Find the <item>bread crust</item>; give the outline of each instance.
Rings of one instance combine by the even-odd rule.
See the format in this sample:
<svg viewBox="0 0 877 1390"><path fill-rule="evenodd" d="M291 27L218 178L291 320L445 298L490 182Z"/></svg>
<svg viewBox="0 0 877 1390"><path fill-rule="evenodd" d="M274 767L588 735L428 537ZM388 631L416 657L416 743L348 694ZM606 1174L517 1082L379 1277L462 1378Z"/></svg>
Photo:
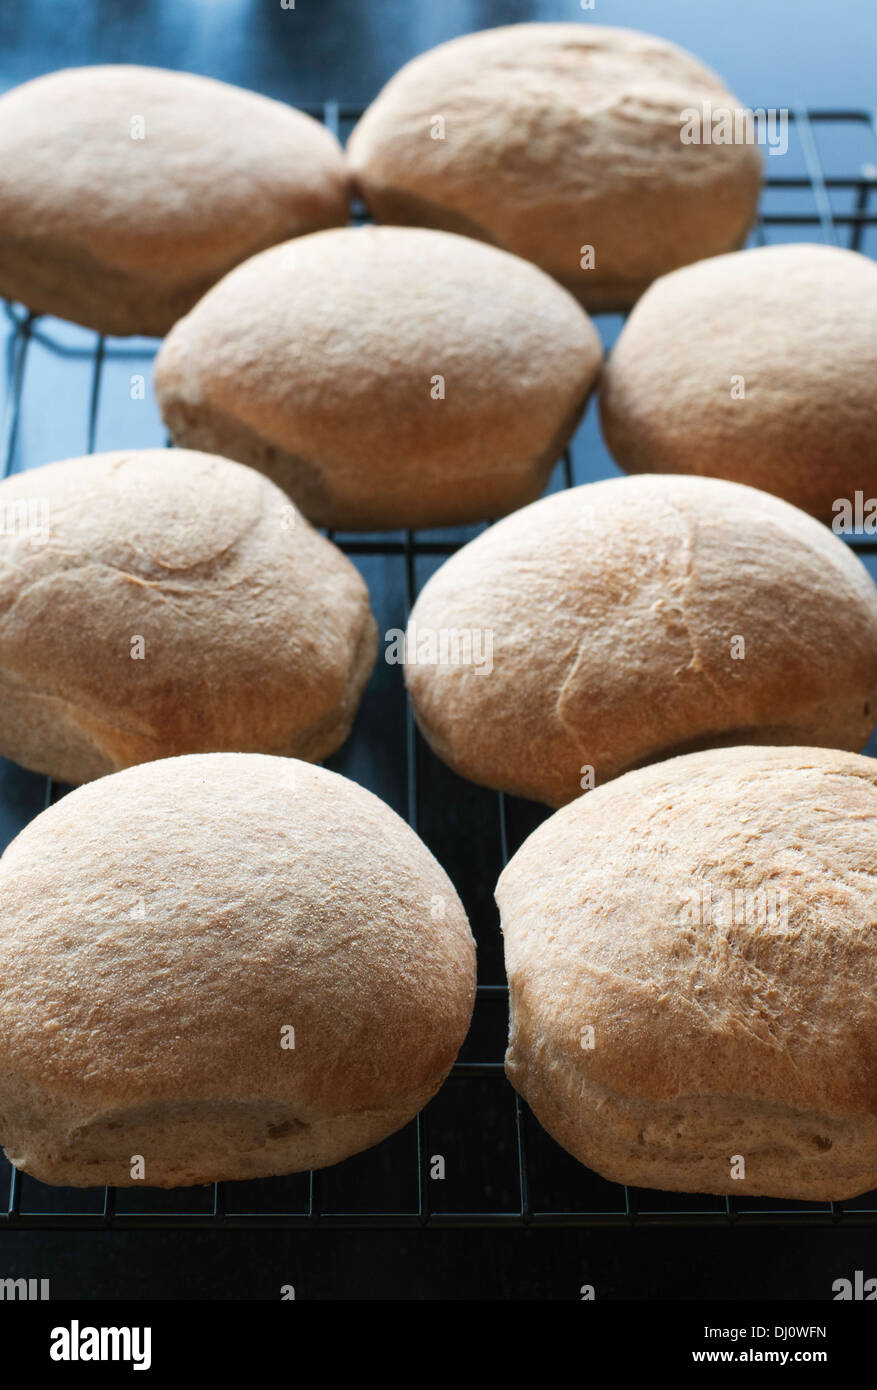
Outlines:
<svg viewBox="0 0 877 1390"><path fill-rule="evenodd" d="M113 65L64 70L33 80L0 96L0 295L108 334L163 335L230 267L270 244L348 220L349 175L336 137L312 118L282 103L206 77L151 68Z"/></svg>
<svg viewBox="0 0 877 1390"><path fill-rule="evenodd" d="M606 442L617 463L629 472L675 472L727 478L770 491L826 522L833 521L835 501L862 492L866 501L877 494L874 381L877 376L877 265L860 253L821 245L791 244L756 248L687 267L656 282L636 307L615 345L602 379L599 414Z"/></svg>
<svg viewBox="0 0 877 1390"><path fill-rule="evenodd" d="M511 1018L506 1073L551 1134L574 1155L610 1180L651 1188L820 1200L848 1200L877 1186L877 1041L875 895L877 864L877 763L868 758L829 749L738 747L688 755L627 774L556 813L529 838L507 866L497 886L511 993ZM754 916L748 903L769 890L779 910ZM709 910L690 911L690 892L708 885ZM735 1155L746 1160L743 1175L731 1175Z"/></svg>
<svg viewBox="0 0 877 1390"><path fill-rule="evenodd" d="M763 492L725 481L676 475L643 475L594 483L550 496L500 522L453 555L424 586L412 611L410 632L477 632L492 644L491 667L411 659L404 667L418 727L439 757L471 781L558 806L633 767L704 747L743 743L814 744L860 750L877 720L877 591L863 565L841 540L802 512Z"/></svg>
<svg viewBox="0 0 877 1390"><path fill-rule="evenodd" d="M0 527L0 754L66 782L81 783L138 762L190 752L247 751L293 755L317 762L335 750L347 736L376 657L377 633L365 583L339 549L314 531L280 491L259 474L229 460L188 451L166 449L108 453L56 463L0 481L0 507L7 520L25 515L28 504L39 499L43 530Z"/></svg>
<svg viewBox="0 0 877 1390"><path fill-rule="evenodd" d="M740 247L755 215L761 180L761 157L753 144L682 143L682 112L692 108L737 109L740 105L716 75L685 51L660 38L621 28L563 23L535 23L499 27L452 40L416 57L391 78L353 131L346 149L358 190L378 221L439 227L490 241L542 266L594 312L628 308L653 278L678 266ZM595 265L583 269L583 247L594 249Z"/></svg>
<svg viewBox="0 0 877 1390"><path fill-rule="evenodd" d="M164 419L176 443L225 453L268 473L315 524L352 530L440 526L478 521L513 510L538 496L581 415L603 360L598 333L573 299L536 268L502 251L431 229L361 227L327 231L263 252L225 278L171 332L156 359L155 386Z"/></svg>
<svg viewBox="0 0 877 1390"><path fill-rule="evenodd" d="M236 753L161 759L78 789L30 823L0 858L0 1136L12 1163L46 1183L134 1186L133 1155L145 1159L144 1185L161 1187L280 1174L332 1163L381 1139L408 1121L443 1082L466 1033L474 999L474 947L462 905L442 869L407 825L378 798L339 775L293 760ZM283 1028L294 1028L294 1047L282 1046Z"/></svg>

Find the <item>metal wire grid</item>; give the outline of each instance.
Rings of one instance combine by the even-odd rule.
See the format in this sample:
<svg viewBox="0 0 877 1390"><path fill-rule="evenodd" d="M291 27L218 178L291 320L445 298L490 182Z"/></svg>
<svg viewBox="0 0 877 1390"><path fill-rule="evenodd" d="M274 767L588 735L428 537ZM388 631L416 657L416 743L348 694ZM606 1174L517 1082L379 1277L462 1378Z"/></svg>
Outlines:
<svg viewBox="0 0 877 1390"><path fill-rule="evenodd" d="M8 1203L0 1213L0 1226L53 1228L225 1226L271 1227L326 1226L386 1228L413 1226L570 1226L648 1224L853 1224L877 1222L877 1192L852 1204L808 1204L747 1198L689 1199L605 1185L615 1195L592 1209L553 1209L533 1204L528 1150L535 1132L542 1135L520 1098L513 1094L517 1207L502 1210L436 1211L431 1208L427 1178L428 1110L414 1120L416 1159L416 1201L408 1211L355 1211L325 1210L320 1201L320 1172L307 1174L303 1201L295 1210L229 1211L226 1191L243 1184L213 1184L212 1199L199 1211L116 1212L116 1189L104 1188L100 1209L35 1211L22 1208L22 1176L11 1168ZM871 192L877 189L877 164L863 163L856 173L826 174L814 130L817 126L858 127L868 132L877 162L877 128L873 114L859 110L789 110L789 121L799 135L807 176L773 175L768 161L766 189L807 192L813 197L813 211L760 212L753 234L755 244L766 244L769 228L816 229L825 243L861 250L865 229L877 225ZM107 357L143 356L143 352L97 334L92 349L70 348L43 330L36 316L8 303L5 307L12 324L7 353L7 403L2 435L2 477L12 471L17 443L28 350L34 341L62 356L81 358L86 351L92 363L86 452L95 448L102 370ZM417 594L416 561L421 556L448 556L461 546L463 540L434 540L409 531L403 537L339 538L327 532L348 555L402 556L404 563L404 602L407 616ZM405 732L407 819L416 832L419 828L418 764L422 756L431 756L422 744L407 700ZM504 1063L499 1059L455 1063L446 1088L481 1079L501 1079ZM329 102L305 108L339 135L343 124L357 120L361 109ZM497 810L502 864L510 859L509 801L499 792ZM477 1003L508 1000L506 985L478 984ZM573 458L568 449L561 460L564 487L574 486ZM855 550L877 550L877 537L857 536L850 543ZM831 204L833 193L852 195L852 206L840 212ZM44 805L50 805L60 790L47 778Z"/></svg>

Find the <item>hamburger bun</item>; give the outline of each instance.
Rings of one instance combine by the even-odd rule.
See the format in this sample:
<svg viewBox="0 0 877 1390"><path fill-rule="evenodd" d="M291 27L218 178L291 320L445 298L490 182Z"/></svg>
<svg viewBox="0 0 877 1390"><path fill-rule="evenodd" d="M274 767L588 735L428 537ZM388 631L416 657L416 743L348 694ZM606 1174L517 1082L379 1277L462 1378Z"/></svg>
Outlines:
<svg viewBox="0 0 877 1390"><path fill-rule="evenodd" d="M877 1186L877 889L877 761L832 749L737 747L685 756L627 774L559 811L530 836L504 871L497 885L512 1003L506 1074L550 1134L568 1151L609 1180L648 1188L822 1201L851 1199Z"/></svg>
<svg viewBox="0 0 877 1390"><path fill-rule="evenodd" d="M229 460L181 450L156 449L91 455L14 475L0 484L0 755L66 782L81 783L139 762L192 752L235 751L286 754L318 762L345 740L375 660L377 635L365 583L344 554L310 527L284 495L261 475Z"/></svg>
<svg viewBox="0 0 877 1390"><path fill-rule="evenodd" d="M613 458L628 472L677 472L727 478L772 492L824 521L831 521L847 502L853 515L857 490L867 500L877 495L877 409L873 384L877 376L877 264L863 255L834 247L800 244L761 247L682 269L657 281L634 309L610 357L600 396L601 425Z"/></svg>
<svg viewBox="0 0 877 1390"><path fill-rule="evenodd" d="M28 82L0 96L0 295L40 312L53 314L108 334L163 335L230 267L270 244L348 220L348 172L336 137L310 117L280 102L201 76L146 67L113 65L62 70Z"/></svg>
<svg viewBox="0 0 877 1390"><path fill-rule="evenodd" d="M603 359L597 332L572 298L535 267L494 248L438 231L365 227L323 232L256 256L220 282L170 334L156 359L155 382L161 410L172 437L181 445L222 453L264 471L316 525L354 530L441 526L478 521L513 510L540 495L581 414Z"/></svg>
<svg viewBox="0 0 877 1390"><path fill-rule="evenodd" d="M722 480L645 474L595 483L550 496L502 521L454 554L425 585L412 611L406 650L406 679L419 728L437 755L461 775L481 784L557 806L640 764L705 747L742 743L804 744L862 749L877 720L877 591L863 565L841 540L802 512L762 492Z"/></svg>
<svg viewBox="0 0 877 1390"><path fill-rule="evenodd" d="M687 263L741 246L755 215L761 182L761 157L753 143L719 143L710 120L709 141L687 142L682 136L699 133L707 110L733 123L745 120L738 102L715 74L684 50L659 38L627 29L568 23L531 23L495 28L451 40L415 58L392 77L353 131L346 150L360 194L378 221L436 227L486 240L535 262L573 292L590 312L628 308L654 278Z"/></svg>
<svg viewBox="0 0 877 1390"><path fill-rule="evenodd" d="M332 1164L383 1139L409 1121L441 1086L467 1031L474 998L474 947L463 909L446 875L411 829L379 799L343 777L309 764L259 755L213 754L169 759L133 768L73 792L36 818L0 858L0 1135L12 1164L47 1184L169 1187L287 1173Z"/></svg>

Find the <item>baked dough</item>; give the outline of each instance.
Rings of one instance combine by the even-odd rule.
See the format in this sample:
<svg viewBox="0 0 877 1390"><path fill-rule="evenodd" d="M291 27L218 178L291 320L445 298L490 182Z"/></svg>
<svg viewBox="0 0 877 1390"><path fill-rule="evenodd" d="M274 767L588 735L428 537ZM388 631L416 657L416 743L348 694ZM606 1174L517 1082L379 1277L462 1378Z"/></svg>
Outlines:
<svg viewBox="0 0 877 1390"><path fill-rule="evenodd" d="M861 562L828 528L766 493L725 481L669 475L644 475L594 483L550 496L504 520L454 554L425 585L411 613L405 676L419 727L437 755L465 778L556 807L631 768L697 748L738 743L815 744L861 750L877 721L877 590Z"/></svg>
<svg viewBox="0 0 877 1390"><path fill-rule="evenodd" d="M336 137L312 118L280 102L198 75L128 65L77 68L50 73L0 96L0 296L110 334L163 335L229 268L262 248L300 234L347 222L350 178Z"/></svg>
<svg viewBox="0 0 877 1390"><path fill-rule="evenodd" d="M317 761L332 753L347 736L376 656L377 634L364 581L345 555L311 528L285 496L261 475L229 460L181 450L159 449L91 455L14 475L0 485L0 755L70 783L87 781L135 763L184 753L229 750L286 754Z"/></svg>
<svg viewBox="0 0 877 1390"><path fill-rule="evenodd" d="M155 370L156 391L166 424L176 443L228 455L268 473L315 524L352 530L439 526L478 521L510 511L538 496L581 415L603 360L597 332L573 299L536 268L515 257L464 238L427 230L365 227L324 232L260 254L228 276L174 329L159 352Z"/></svg>
<svg viewBox="0 0 877 1390"><path fill-rule="evenodd" d="M409 1121L441 1085L466 1034L475 996L474 946L463 909L446 875L413 831L377 797L335 773L300 762L256 755L214 754L163 760L133 768L73 792L31 822L0 858L0 1137L12 1164L48 1184L167 1187L281 1174L332 1164L383 1139Z"/></svg>
<svg viewBox="0 0 877 1390"><path fill-rule="evenodd" d="M495 28L451 40L415 58L392 77L354 129L346 149L359 191L378 221L439 227L493 242L541 265L594 311L628 308L655 277L684 264L741 246L755 215L761 182L761 157L755 143L684 143L688 112L737 113L740 105L715 74L685 51L655 36L591 24L535 23Z"/></svg>
<svg viewBox="0 0 877 1390"><path fill-rule="evenodd" d="M527 840L500 877L498 891L511 995L511 1022L506 1068L510 1080L557 1142L607 1179L648 1188L824 1201L851 1199L877 1186L877 761L830 749L736 747L685 756L625 775L556 813Z"/></svg>
<svg viewBox="0 0 877 1390"><path fill-rule="evenodd" d="M835 520L845 499L853 516L857 490L864 506L877 492L877 264L856 252L819 245L791 244L759 248L693 265L657 281L635 308L613 350L603 380L600 403L603 432L615 460L628 471L694 473L731 479L773 492L827 522Z"/></svg>

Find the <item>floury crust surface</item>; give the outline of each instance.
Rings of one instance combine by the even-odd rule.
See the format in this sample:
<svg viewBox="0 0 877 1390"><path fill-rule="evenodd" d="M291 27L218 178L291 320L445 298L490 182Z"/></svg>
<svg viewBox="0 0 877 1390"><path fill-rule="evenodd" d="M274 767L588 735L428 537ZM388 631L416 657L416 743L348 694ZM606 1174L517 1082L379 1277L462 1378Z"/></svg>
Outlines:
<svg viewBox="0 0 877 1390"><path fill-rule="evenodd" d="M283 1174L330 1164L379 1141L409 1121L441 1085L466 1034L474 1001L474 946L462 906L444 872L410 828L376 797L339 775L297 761L255 755L217 754L169 759L134 768L72 792L26 827L0 861L0 1138L13 1164L48 1184L137 1186L132 1156L145 1159L144 1185L164 1187Z"/></svg>
<svg viewBox="0 0 877 1390"><path fill-rule="evenodd" d="M170 333L155 362L158 403L171 435L180 445L222 453L261 470L286 491L315 525L354 530L440 526L481 521L514 510L540 495L581 414L603 362L598 332L573 298L535 266L490 246L432 230L374 226L322 232L264 252L227 276Z"/></svg>
<svg viewBox="0 0 877 1390"><path fill-rule="evenodd" d="M306 522L282 493L259 474L226 459L183 450L122 451L59 462L0 481L0 512L13 520L36 497L35 526L9 526L0 539L0 754L70 784L84 782L138 762L193 752L254 751L321 760L345 740L376 657L377 634L364 581L349 560Z"/></svg>
<svg viewBox="0 0 877 1390"><path fill-rule="evenodd" d="M109 65L61 70L16 87L0 97L0 294L41 313L54 314L106 333L162 335L232 266L270 244L348 220L349 176L339 143L319 122L281 102L198 75L130 65Z"/></svg>
<svg viewBox="0 0 877 1390"><path fill-rule="evenodd" d="M877 371L877 266L871 258L835 246L796 244L754 248L687 267L656 282L635 308L616 343L603 376L600 400L601 424L615 462L629 472L692 473L735 480L771 492L828 523L840 516L840 505L853 503L857 493L867 501L877 494L877 416L874 388Z"/></svg>
<svg viewBox="0 0 877 1390"><path fill-rule="evenodd" d="M723 480L646 474L594 483L552 495L502 520L453 555L424 586L411 613L411 625L422 632L465 632L491 637L492 669L465 663L406 663L405 675L419 727L437 755L461 775L486 786L558 806L580 795L590 776L596 786L639 765L706 747L746 743L821 745L861 750L877 719L877 591L865 567L841 540L806 514L765 493Z"/></svg>
<svg viewBox="0 0 877 1390"><path fill-rule="evenodd" d="M877 765L872 759L828 749L740 747L694 754L630 773L559 811L530 836L508 865L497 885L512 1002L506 1073L549 1132L576 1157L608 1179L645 1188L825 1201L851 1199L877 1186ZM702 898L705 884L718 910L692 910L692 893ZM757 894L774 894L760 909Z"/></svg>
<svg viewBox="0 0 877 1390"><path fill-rule="evenodd" d="M751 143L684 142L681 115L687 111L737 112L740 104L713 72L684 50L657 37L627 29L589 24L535 23L500 27L454 39L415 58L392 77L353 131L346 151L360 192L377 221L437 227L490 241L542 266L592 311L627 309L656 277L695 260L733 250L743 243L756 211L762 176L761 152ZM588 246L594 253L592 265L582 255ZM442 121L441 138L435 138L438 115Z"/></svg>

